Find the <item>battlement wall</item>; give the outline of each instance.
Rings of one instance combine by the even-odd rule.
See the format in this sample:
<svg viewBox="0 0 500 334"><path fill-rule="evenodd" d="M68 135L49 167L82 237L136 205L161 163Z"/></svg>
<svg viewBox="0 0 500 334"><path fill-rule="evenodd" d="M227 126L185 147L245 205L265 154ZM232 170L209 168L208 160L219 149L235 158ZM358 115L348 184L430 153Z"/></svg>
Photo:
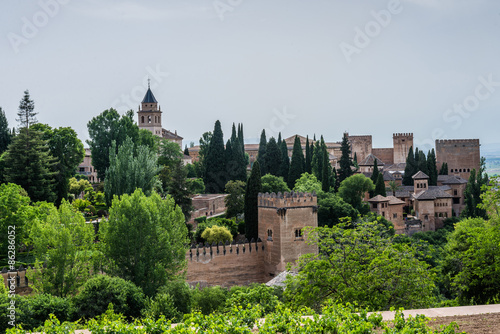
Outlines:
<svg viewBox="0 0 500 334"><path fill-rule="evenodd" d="M393 138L404 137L409 137L413 138L413 133L393 133Z"/></svg>
<svg viewBox="0 0 500 334"><path fill-rule="evenodd" d="M350 144L353 158L355 153L356 154L358 162L364 160L368 155L372 153L372 135L348 135L348 140Z"/></svg>
<svg viewBox="0 0 500 334"><path fill-rule="evenodd" d="M258 195L258 207L282 208L305 207L310 207L317 206L317 197L316 193L309 193L295 192L290 192L280 193L264 193L266 194L260 193Z"/></svg>
<svg viewBox="0 0 500 334"><path fill-rule="evenodd" d="M253 283L265 283L273 277L266 277L264 273L264 262L265 250L264 245L259 238L256 243L254 240L249 242L237 243L194 245L189 249L186 255L187 265L187 280L189 284L194 285L198 283L202 286L209 286L218 285L226 287L237 285L247 285Z"/></svg>
<svg viewBox="0 0 500 334"><path fill-rule="evenodd" d="M480 146L480 142L479 139L439 139L441 140L436 140L436 148L439 144L439 146L450 146L462 144L470 144L478 146Z"/></svg>

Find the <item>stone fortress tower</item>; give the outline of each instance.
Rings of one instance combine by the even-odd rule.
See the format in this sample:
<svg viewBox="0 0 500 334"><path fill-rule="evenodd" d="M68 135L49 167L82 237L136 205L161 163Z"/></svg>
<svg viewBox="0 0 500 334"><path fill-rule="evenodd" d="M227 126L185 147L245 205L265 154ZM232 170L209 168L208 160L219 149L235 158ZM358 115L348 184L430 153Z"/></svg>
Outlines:
<svg viewBox="0 0 500 334"><path fill-rule="evenodd" d="M443 163L447 163L448 167L448 173L451 175L456 175L461 177L466 180L469 180L470 172L473 169L479 170L481 157L480 156L480 146L479 139L454 139L450 140L435 140L437 167L439 171Z"/></svg>
<svg viewBox="0 0 500 334"><path fill-rule="evenodd" d="M271 278L281 272L286 270L286 264L295 262L301 255L309 253L317 253L317 247L314 245L309 245L305 243L304 227L318 227L317 212L317 198L316 194L304 193L287 192L283 193L259 194L258 203L258 234L263 243L265 251L263 267L264 271L264 277Z"/></svg>
<svg viewBox="0 0 500 334"><path fill-rule="evenodd" d="M394 159L393 163L396 164L401 163L405 163L407 158L410 147L416 148L413 145L413 133L393 133L393 147L394 151L393 155Z"/></svg>

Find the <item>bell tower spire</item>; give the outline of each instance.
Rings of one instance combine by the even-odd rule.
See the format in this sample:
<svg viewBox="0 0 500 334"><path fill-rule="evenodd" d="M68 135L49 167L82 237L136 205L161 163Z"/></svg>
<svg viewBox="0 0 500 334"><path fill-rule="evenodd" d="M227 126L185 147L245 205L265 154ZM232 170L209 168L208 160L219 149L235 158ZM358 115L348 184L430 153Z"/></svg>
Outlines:
<svg viewBox="0 0 500 334"><path fill-rule="evenodd" d="M162 112L159 108L158 103L154 95L151 90L150 85L150 80L148 77L148 88L139 108L138 112L138 125L140 129L147 129L157 136L162 137L162 123L161 116Z"/></svg>

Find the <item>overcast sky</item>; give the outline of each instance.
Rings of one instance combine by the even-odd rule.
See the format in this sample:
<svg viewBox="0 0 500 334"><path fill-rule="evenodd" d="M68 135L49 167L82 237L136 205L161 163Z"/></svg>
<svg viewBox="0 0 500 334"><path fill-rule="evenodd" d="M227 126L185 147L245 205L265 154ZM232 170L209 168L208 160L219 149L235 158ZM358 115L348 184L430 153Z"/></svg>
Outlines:
<svg viewBox="0 0 500 334"><path fill-rule="evenodd" d="M163 114L163 127L184 137L184 143L197 142L203 132L212 130L217 118L222 122L225 138L229 136L232 122L243 122L246 142L255 142L264 127L271 136L281 130L285 137L295 134L323 135L327 141L339 141L344 131L357 135L372 134L374 147L391 147L394 132L414 132L416 146L423 147L438 138L479 138L482 143L500 143L500 0L461 0L353 1L341 0L227 0L165 1L44 0L36 1L2 0L0 7L0 105L7 114L10 126L17 126L16 113L24 90L28 88L35 103L39 121L55 127L69 126L75 129L82 140L88 139L86 124L92 117L113 106L122 114L129 109L136 110L146 90L148 77Z"/></svg>

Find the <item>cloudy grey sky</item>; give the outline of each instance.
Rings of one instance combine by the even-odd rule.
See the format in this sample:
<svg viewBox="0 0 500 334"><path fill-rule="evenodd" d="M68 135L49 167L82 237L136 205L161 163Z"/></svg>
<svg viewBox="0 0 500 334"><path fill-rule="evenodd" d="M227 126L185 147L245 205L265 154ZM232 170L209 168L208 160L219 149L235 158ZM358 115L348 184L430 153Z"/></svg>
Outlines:
<svg viewBox="0 0 500 334"><path fill-rule="evenodd" d="M500 1L496 0L357 0L214 0L173 1L53 0L28 1L2 0L0 27L0 106L6 111L10 126L17 125L15 115L24 90L29 89L36 106L39 121L55 127L72 126L83 140L88 139L86 123L107 108L116 107L120 113L137 108L144 94L149 76L153 91L164 112L163 128L178 131L187 143L197 141L202 133L213 129L214 120L220 119L227 138L232 122L243 122L247 141L255 140L264 127L272 134L282 131L285 136L323 134L327 140L338 141L344 131L354 134L372 134L375 147L391 146L393 132L413 132L417 146L422 147L438 138L479 138L482 143L500 143L499 125L500 121Z"/></svg>

